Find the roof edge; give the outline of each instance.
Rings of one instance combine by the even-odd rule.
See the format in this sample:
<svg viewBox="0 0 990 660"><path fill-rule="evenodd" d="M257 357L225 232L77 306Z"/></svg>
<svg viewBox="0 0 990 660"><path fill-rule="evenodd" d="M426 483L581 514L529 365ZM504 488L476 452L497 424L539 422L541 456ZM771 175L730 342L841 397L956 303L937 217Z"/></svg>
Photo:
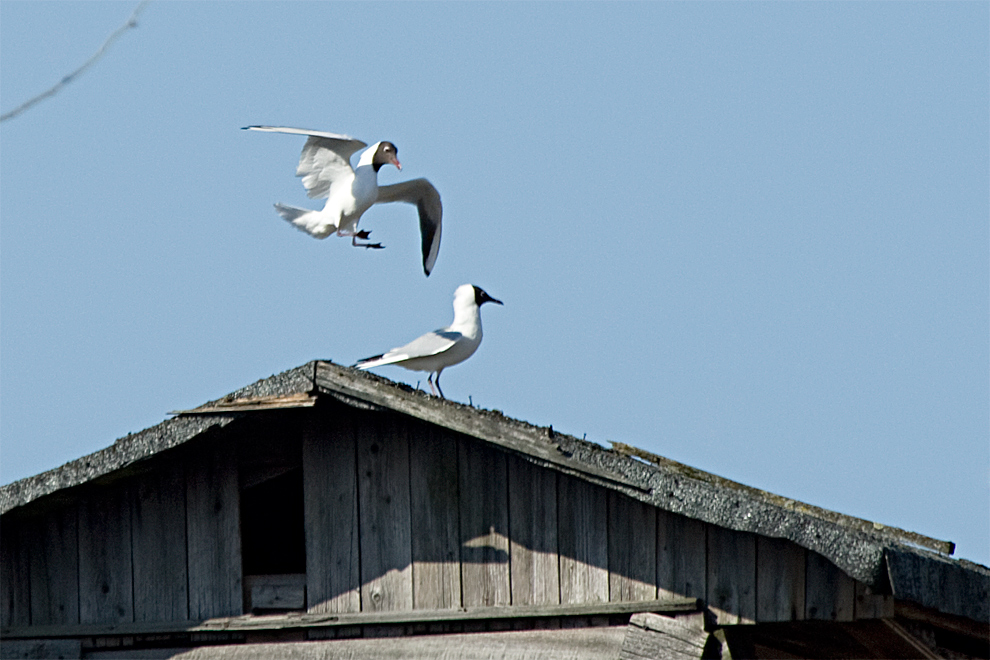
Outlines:
<svg viewBox="0 0 990 660"><path fill-rule="evenodd" d="M501 411L482 409L434 397L415 389L363 371L317 360L256 382L157 425L117 440L113 445L49 471L0 487L0 513L5 513L43 497L104 476L232 422L251 411L313 405L317 395L329 395L350 406L405 414L495 444L528 460L602 485L673 513L730 529L789 540L824 556L851 577L871 587L944 611L968 617L985 613L990 569L964 560L956 560L915 547L919 545L949 554L954 548L952 543L830 511L750 487L618 442L610 449L591 442L504 416ZM940 604L939 588L965 583L977 602Z"/></svg>

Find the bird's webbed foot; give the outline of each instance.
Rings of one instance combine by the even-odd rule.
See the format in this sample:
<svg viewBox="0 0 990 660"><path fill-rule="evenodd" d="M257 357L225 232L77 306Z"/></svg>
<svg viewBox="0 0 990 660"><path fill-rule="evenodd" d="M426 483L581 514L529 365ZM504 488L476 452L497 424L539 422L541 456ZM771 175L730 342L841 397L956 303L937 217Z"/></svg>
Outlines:
<svg viewBox="0 0 990 660"><path fill-rule="evenodd" d="M385 247L380 243L359 243L357 239L367 240L371 234L370 230L362 230L352 234L352 246L358 247L362 247L370 249L382 249Z"/></svg>

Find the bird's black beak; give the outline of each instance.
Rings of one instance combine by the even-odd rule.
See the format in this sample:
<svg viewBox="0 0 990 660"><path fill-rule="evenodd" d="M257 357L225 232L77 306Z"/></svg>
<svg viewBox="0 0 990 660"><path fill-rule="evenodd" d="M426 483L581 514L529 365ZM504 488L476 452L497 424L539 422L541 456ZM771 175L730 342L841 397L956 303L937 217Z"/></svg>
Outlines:
<svg viewBox="0 0 990 660"><path fill-rule="evenodd" d="M474 285L475 298L475 302L478 307L482 306L486 302L492 302L501 305L503 305L502 301L493 298L482 289Z"/></svg>

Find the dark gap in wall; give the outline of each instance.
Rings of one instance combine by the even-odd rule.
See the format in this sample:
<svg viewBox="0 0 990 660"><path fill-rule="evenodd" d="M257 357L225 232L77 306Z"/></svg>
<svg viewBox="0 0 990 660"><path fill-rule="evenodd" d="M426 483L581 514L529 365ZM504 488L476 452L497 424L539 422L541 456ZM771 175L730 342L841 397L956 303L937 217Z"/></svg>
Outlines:
<svg viewBox="0 0 990 660"><path fill-rule="evenodd" d="M241 500L243 571L245 575L268 575L306 573L306 565L302 469L296 468L285 473L244 489L241 495Z"/></svg>

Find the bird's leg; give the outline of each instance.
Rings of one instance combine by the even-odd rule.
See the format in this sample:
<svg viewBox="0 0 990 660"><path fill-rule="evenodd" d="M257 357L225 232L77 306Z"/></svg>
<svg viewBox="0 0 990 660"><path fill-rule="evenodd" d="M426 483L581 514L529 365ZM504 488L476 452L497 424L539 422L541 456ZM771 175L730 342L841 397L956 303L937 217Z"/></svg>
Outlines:
<svg viewBox="0 0 990 660"><path fill-rule="evenodd" d="M348 229L342 229L337 231L337 235L343 237L352 237L352 246L359 247L363 247L371 249L382 249L385 247L380 243L357 243L358 239L367 240L371 234L370 230L366 230L356 231Z"/></svg>
<svg viewBox="0 0 990 660"><path fill-rule="evenodd" d="M430 387L431 391L434 396L436 396L436 391L434 387L433 380L433 375L431 372L428 377L428 383Z"/></svg>
<svg viewBox="0 0 990 660"><path fill-rule="evenodd" d="M382 249L385 247L380 243L357 243L358 238L367 239L371 231L363 231L352 234L352 246L373 249Z"/></svg>
<svg viewBox="0 0 990 660"><path fill-rule="evenodd" d="M439 393L439 396L443 399L445 399L445 397L440 386L439 380L442 369L436 373L436 386Z"/></svg>

